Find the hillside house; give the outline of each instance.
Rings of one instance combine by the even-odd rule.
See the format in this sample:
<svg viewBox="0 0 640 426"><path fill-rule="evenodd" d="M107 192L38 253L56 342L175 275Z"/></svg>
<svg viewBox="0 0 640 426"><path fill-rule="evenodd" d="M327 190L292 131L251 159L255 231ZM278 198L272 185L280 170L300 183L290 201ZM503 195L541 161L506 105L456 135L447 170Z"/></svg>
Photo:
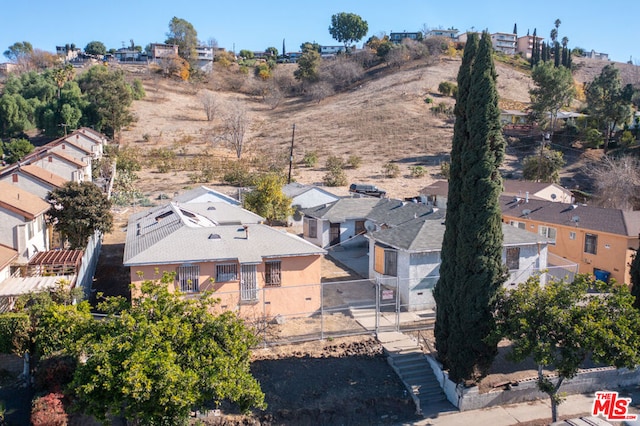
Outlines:
<svg viewBox="0 0 640 426"><path fill-rule="evenodd" d="M38 252L49 250L49 237L45 220L45 214L51 206L41 198L7 182L0 182L0 244L17 251L18 256L16 260L17 263L25 263Z"/></svg>
<svg viewBox="0 0 640 426"><path fill-rule="evenodd" d="M172 200L179 203L197 203L218 202L222 202L236 206L240 206L241 204L239 200L203 185L201 186L174 196Z"/></svg>
<svg viewBox="0 0 640 426"><path fill-rule="evenodd" d="M67 181L71 181L79 183L85 181L91 181L92 177L92 173L90 165L70 155L54 150L47 146L45 146L40 149L33 152L22 159L20 164L33 164L51 173L58 175Z"/></svg>
<svg viewBox="0 0 640 426"><path fill-rule="evenodd" d="M397 286L400 297L401 304L409 310L433 309L436 305L431 292L439 277L439 267L441 263L441 249L445 229L443 214L433 214L412 220L398 226L379 230L366 234L369 241L369 278L385 283L389 286ZM509 271L509 279L504 285L508 286L523 282L534 273L547 268L547 239L539 235L503 225L504 242L502 258Z"/></svg>
<svg viewBox="0 0 640 426"><path fill-rule="evenodd" d="M618 209L610 209L577 204L553 202L531 198L518 200L508 196L501 196L500 200L503 222L547 237L550 241L549 252L577 264L581 273L591 273L604 280L612 278L619 282L630 283L629 264L632 256L639 247L640 219L640 211L626 211Z"/></svg>
<svg viewBox="0 0 640 426"><path fill-rule="evenodd" d="M504 188L502 196L507 196L519 200L525 201L529 199L544 200L552 202L568 203L572 203L574 200L573 194L568 190L554 183L547 183L507 179L503 181ZM446 208L448 193L448 181L440 180L429 185L421 190L420 194L426 197L427 204L435 206L439 208Z"/></svg>
<svg viewBox="0 0 640 426"><path fill-rule="evenodd" d="M312 185L307 185L294 182L283 186L282 191L284 195L292 199L291 205L294 209L294 214L288 218L289 225L302 225L303 221L301 210L331 203L337 201L340 197L322 188Z"/></svg>
<svg viewBox="0 0 640 426"><path fill-rule="evenodd" d="M380 200L376 198L364 197L362 198L343 198L334 202L300 210L303 215L303 235L304 239L322 248L328 248L339 245L365 244L363 235L366 231L365 226L366 217Z"/></svg>
<svg viewBox="0 0 640 426"><path fill-rule="evenodd" d="M101 159L104 153L104 147L107 143L107 138L103 135L96 132L90 129L82 128L75 131L69 135L62 138L61 139L82 147L85 151L89 151L94 159Z"/></svg>
<svg viewBox="0 0 640 426"><path fill-rule="evenodd" d="M518 37L516 44L516 52L521 54L526 59L531 59L535 40L540 46L544 39L543 37L534 36L527 34L526 36Z"/></svg>
<svg viewBox="0 0 640 426"><path fill-rule="evenodd" d="M459 35L458 37L459 29L449 28L451 29L432 29L428 31L425 36L428 37L444 37L451 40L455 41L459 40ZM465 40L466 42L466 37Z"/></svg>
<svg viewBox="0 0 640 426"><path fill-rule="evenodd" d="M143 280L158 279L163 272L175 273L175 279L169 290L180 291L187 296L213 290L221 301L220 309L235 311L245 317L288 315L319 309L321 301L317 285L321 279L321 259L325 251L292 234L280 231L260 223L231 224L230 210L223 214L218 209L210 210L210 203L194 204L170 203L161 207L133 215L129 221L125 246L124 265L130 268L130 276L135 290ZM241 209L224 203L217 203L237 212L233 216L238 220L242 214Z"/></svg>
<svg viewBox="0 0 640 426"><path fill-rule="evenodd" d="M407 39L416 41L420 41L424 38L422 32L394 32L392 31L389 36L389 41L394 44L400 44L403 40Z"/></svg>
<svg viewBox="0 0 640 426"><path fill-rule="evenodd" d="M0 182L4 182L12 184L45 200L47 196L52 190L62 187L67 181L63 178L53 173L39 167L33 164L21 165L17 163L4 169L0 173Z"/></svg>
<svg viewBox="0 0 640 426"><path fill-rule="evenodd" d="M507 55L516 55L517 35L512 33L497 32L491 34L491 39L494 50L498 52L501 52Z"/></svg>

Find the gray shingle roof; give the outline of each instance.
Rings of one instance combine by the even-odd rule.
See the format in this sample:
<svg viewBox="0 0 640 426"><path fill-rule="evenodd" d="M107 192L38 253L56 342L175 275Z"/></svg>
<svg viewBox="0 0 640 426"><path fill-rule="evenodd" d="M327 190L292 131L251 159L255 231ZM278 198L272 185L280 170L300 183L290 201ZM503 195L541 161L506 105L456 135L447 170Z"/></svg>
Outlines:
<svg viewBox="0 0 640 426"><path fill-rule="evenodd" d="M141 213L132 216L129 222L125 246L124 265L128 266L228 260L236 260L242 263L261 263L264 258L315 255L325 254L324 250L292 234L280 231L262 224L247 224L247 230L241 225L229 225L217 226L210 220L195 212L186 210L187 205L180 206L172 203Z"/></svg>
<svg viewBox="0 0 640 426"><path fill-rule="evenodd" d="M500 202L503 215L518 218L528 219L551 224L574 226L584 229L632 237L637 237L640 230L640 211L626 211L618 209L612 209L583 205L552 202L541 200L530 199L528 203L518 202L512 197L502 196ZM577 223L572 220L575 216L579 219ZM528 215L523 214L524 210L528 210Z"/></svg>
<svg viewBox="0 0 640 426"><path fill-rule="evenodd" d="M390 226L396 226L414 219L424 217L433 213L434 209L430 206L420 203L408 202L392 199L385 198L380 200L372 209L366 218L382 225L383 224Z"/></svg>
<svg viewBox="0 0 640 426"><path fill-rule="evenodd" d="M344 198L331 203L300 210L304 215L315 218L328 220L333 223L340 223L349 220L366 218L373 208L380 200L376 198L362 197L364 198Z"/></svg>
<svg viewBox="0 0 640 426"><path fill-rule="evenodd" d="M369 236L375 240L393 247L411 252L438 252L441 250L445 227L443 220L434 216L432 221L428 216L424 219L417 219L399 226L385 229L371 233ZM527 245L548 242L545 238L536 234L513 227L506 224L502 224L504 241L503 245L508 246Z"/></svg>

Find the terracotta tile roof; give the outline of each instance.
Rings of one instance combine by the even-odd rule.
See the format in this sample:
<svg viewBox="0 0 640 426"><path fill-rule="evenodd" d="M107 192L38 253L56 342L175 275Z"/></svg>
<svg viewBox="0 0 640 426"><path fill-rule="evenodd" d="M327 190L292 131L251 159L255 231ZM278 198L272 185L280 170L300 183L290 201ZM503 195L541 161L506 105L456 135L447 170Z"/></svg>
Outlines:
<svg viewBox="0 0 640 426"><path fill-rule="evenodd" d="M39 197L27 191L21 189L9 183L4 182L0 182L0 206L21 215L27 219L32 220L36 217L46 212L50 207L49 203L48 203Z"/></svg>
<svg viewBox="0 0 640 426"><path fill-rule="evenodd" d="M0 244L0 269L2 269L9 265L10 263L18 257L18 252L12 248L4 245Z"/></svg>
<svg viewBox="0 0 640 426"><path fill-rule="evenodd" d="M36 165L31 164L29 165L22 166L18 169L24 172L45 182L57 187L62 187L67 181L66 179L58 175L48 171Z"/></svg>

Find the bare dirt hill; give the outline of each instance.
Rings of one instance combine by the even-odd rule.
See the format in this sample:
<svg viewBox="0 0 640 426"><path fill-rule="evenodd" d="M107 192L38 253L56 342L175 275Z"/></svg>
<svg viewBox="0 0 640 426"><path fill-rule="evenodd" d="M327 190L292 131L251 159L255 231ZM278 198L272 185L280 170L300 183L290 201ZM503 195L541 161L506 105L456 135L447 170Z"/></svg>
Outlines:
<svg viewBox="0 0 640 426"><path fill-rule="evenodd" d="M419 189L439 178L439 164L448 157L453 129L452 120L445 115L435 115L430 108L441 103L449 107L454 106L454 98L440 96L436 90L441 81L455 81L460 59L442 59L437 63L415 62L393 72L386 72L355 85L348 91L336 94L318 102L297 97L288 98L273 110L260 97L228 92L216 91L215 95L223 102L239 101L246 106L251 120L245 139L247 143L246 156L287 156L292 136L292 125L296 124L294 156L298 164L306 152L315 151L319 159L317 167L307 168L297 164L293 178L302 183L319 184L326 172L323 167L328 155L338 155L345 159L353 155L361 157L362 163L358 169L347 169L348 182L374 183L385 189L392 198L416 195ZM217 135L220 131L221 120L208 121L197 94L200 89L184 83L149 78L144 81L147 94L145 99L134 103L133 110L139 120L121 135L121 145L137 146L145 151L162 147L179 149L187 155L208 150L216 155L234 156ZM498 89L502 102L523 104L527 102L531 81L528 75L497 62ZM162 192L170 193L192 186L187 172L157 173L141 172L140 188L152 197ZM401 172L398 178L383 178L382 165L390 161L397 163ZM409 167L423 165L430 172L421 178L411 178ZM337 193L346 194L346 187L332 189ZM425 98L431 98L432 103L426 103Z"/></svg>

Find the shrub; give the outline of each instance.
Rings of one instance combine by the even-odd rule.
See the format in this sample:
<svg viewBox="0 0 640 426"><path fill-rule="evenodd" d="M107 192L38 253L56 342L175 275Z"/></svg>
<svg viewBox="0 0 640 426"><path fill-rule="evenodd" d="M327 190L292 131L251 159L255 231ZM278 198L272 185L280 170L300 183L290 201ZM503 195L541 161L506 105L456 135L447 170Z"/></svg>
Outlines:
<svg viewBox="0 0 640 426"><path fill-rule="evenodd" d="M457 85L451 82L447 81L444 81L439 84L438 89L439 93L446 96L455 96L457 92Z"/></svg>
<svg viewBox="0 0 640 426"><path fill-rule="evenodd" d="M419 178L424 176L426 171L426 170L423 166L417 165L418 166L414 166L410 167L411 176L414 178Z"/></svg>
<svg viewBox="0 0 640 426"><path fill-rule="evenodd" d="M250 171L247 165L240 163L234 163L231 169L226 172L223 176L223 181L232 185L239 186L252 186L256 183L257 178L256 174Z"/></svg>
<svg viewBox="0 0 640 426"><path fill-rule="evenodd" d="M303 158L303 162L306 167L315 167L315 164L316 166L318 160L318 156L316 151L309 151L311 152L306 152Z"/></svg>
<svg viewBox="0 0 640 426"><path fill-rule="evenodd" d="M430 97L426 97L424 100L425 103L429 104L433 103L433 99Z"/></svg>
<svg viewBox="0 0 640 426"><path fill-rule="evenodd" d="M346 174L342 168L333 168L328 171L323 178L324 185L331 187L344 186L347 184L347 178Z"/></svg>
<svg viewBox="0 0 640 426"><path fill-rule="evenodd" d="M635 140L635 138L630 130L625 130L622 134L620 138L620 142L622 146L627 147L629 147Z"/></svg>
<svg viewBox="0 0 640 426"><path fill-rule="evenodd" d="M603 136L601 132L596 129L592 128L586 131L586 140L590 148L599 148L603 143Z"/></svg>
<svg viewBox="0 0 640 426"><path fill-rule="evenodd" d="M450 177L450 163L448 162L443 162L440 164L440 168L441 174L444 178L448 180Z"/></svg>
<svg viewBox="0 0 640 426"><path fill-rule="evenodd" d="M362 162L362 158L359 156L355 155L351 155L347 160L347 162L348 166L354 169L358 169L360 166Z"/></svg>
<svg viewBox="0 0 640 426"><path fill-rule="evenodd" d="M327 158L327 160L325 166L327 170L343 169L345 164L343 159L337 156L333 155L332 155Z"/></svg>
<svg viewBox="0 0 640 426"><path fill-rule="evenodd" d="M394 163L390 162L387 162L383 167L383 174L385 177L394 178L398 177L400 174L400 170L398 165Z"/></svg>
<svg viewBox="0 0 640 426"><path fill-rule="evenodd" d="M68 423L68 416L64 408L63 400L64 396L60 393L50 393L46 395L35 399L32 406L31 417L31 424L34 426L66 426Z"/></svg>
<svg viewBox="0 0 640 426"><path fill-rule="evenodd" d="M453 114L453 108L449 106L445 103L441 101L438 105L434 106L431 107L431 111L435 114L438 115L442 114L448 116Z"/></svg>

